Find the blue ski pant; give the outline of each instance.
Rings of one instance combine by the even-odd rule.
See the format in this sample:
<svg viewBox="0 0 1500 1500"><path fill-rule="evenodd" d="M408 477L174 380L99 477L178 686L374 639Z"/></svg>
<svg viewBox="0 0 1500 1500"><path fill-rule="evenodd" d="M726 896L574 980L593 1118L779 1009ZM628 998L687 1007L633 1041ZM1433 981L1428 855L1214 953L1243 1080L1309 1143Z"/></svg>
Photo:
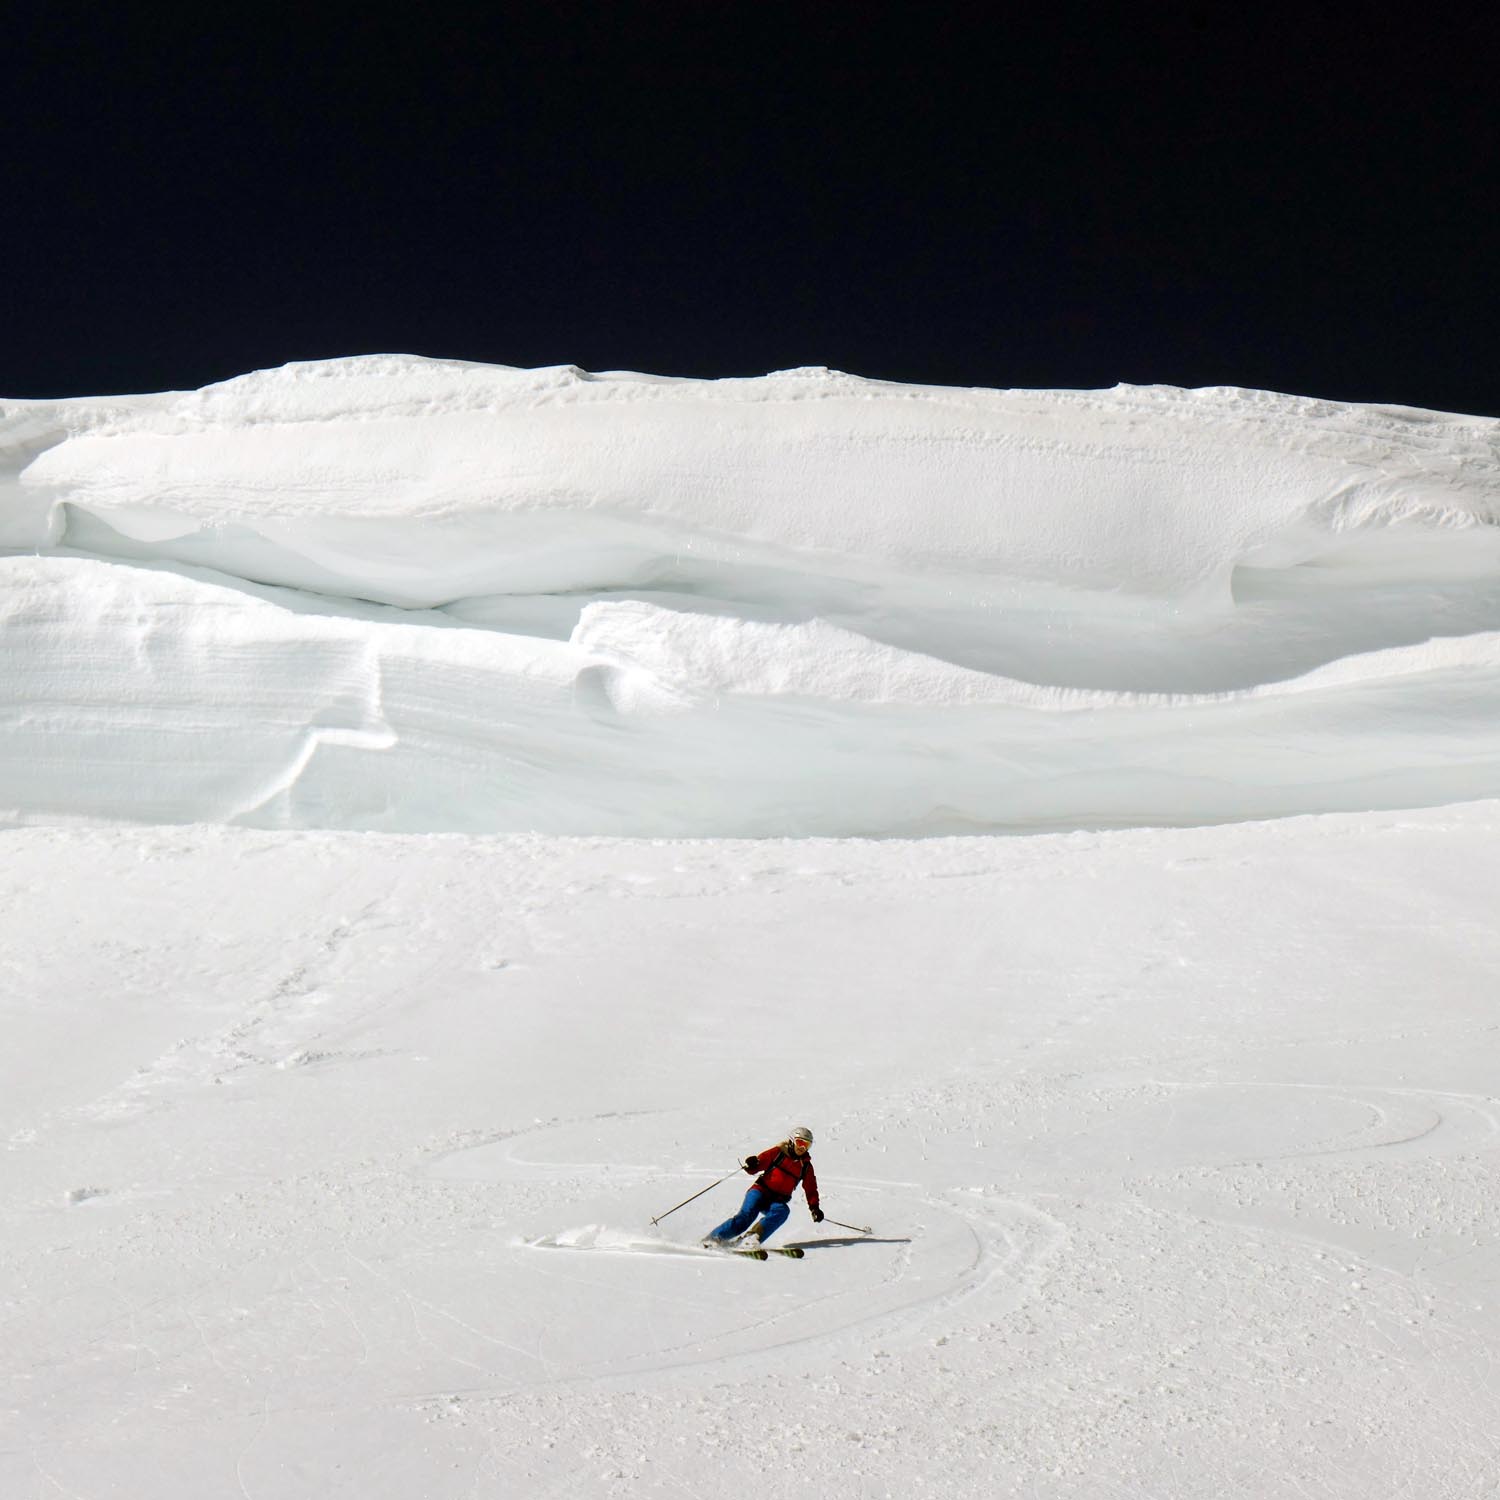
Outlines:
<svg viewBox="0 0 1500 1500"><path fill-rule="evenodd" d="M772 1197L759 1188L753 1187L748 1190L739 1212L712 1231L708 1238L728 1241L746 1232L759 1216L761 1220L759 1231L760 1239L765 1240L785 1223L790 1213L789 1203Z"/></svg>

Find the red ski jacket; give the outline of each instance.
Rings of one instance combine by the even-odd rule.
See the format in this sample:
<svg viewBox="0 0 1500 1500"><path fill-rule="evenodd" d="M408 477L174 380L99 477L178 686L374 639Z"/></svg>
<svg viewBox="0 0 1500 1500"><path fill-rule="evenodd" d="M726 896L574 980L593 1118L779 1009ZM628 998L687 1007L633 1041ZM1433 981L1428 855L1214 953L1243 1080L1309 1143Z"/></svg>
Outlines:
<svg viewBox="0 0 1500 1500"><path fill-rule="evenodd" d="M819 1206L818 1188L810 1153L800 1156L785 1142L762 1151L754 1158L761 1172L754 1184L773 1198L783 1201L790 1200L800 1182L810 1209Z"/></svg>

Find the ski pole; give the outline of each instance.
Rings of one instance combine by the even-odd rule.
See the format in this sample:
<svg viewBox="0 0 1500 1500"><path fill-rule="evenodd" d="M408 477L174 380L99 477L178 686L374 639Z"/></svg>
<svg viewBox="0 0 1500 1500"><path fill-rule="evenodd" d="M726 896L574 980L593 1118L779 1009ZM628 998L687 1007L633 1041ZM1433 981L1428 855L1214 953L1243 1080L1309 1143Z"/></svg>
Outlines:
<svg viewBox="0 0 1500 1500"><path fill-rule="evenodd" d="M873 1229L869 1227L848 1225L832 1219L825 1216L824 1222L862 1234L869 1235L873 1233Z"/></svg>
<svg viewBox="0 0 1500 1500"><path fill-rule="evenodd" d="M741 1170L738 1166L735 1170L666 1211L662 1215L652 1218L650 1221L653 1226L659 1224L664 1218L697 1199L732 1177Z"/></svg>

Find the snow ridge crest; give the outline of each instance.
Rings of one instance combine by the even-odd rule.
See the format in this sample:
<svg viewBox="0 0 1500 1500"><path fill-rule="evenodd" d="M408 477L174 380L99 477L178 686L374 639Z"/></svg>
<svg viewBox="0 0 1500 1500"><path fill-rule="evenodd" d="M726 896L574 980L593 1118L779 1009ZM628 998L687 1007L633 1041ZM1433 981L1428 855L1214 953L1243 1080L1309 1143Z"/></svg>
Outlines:
<svg viewBox="0 0 1500 1500"><path fill-rule="evenodd" d="M189 392L0 405L0 648L8 665L0 742L16 818L109 817L312 826L632 833L920 833L1204 821L1500 793L1500 754L1479 703L1494 687L1500 614L1500 424L1484 419L1234 390L1003 391L904 386L811 366L716 382L381 355L289 365Z"/></svg>

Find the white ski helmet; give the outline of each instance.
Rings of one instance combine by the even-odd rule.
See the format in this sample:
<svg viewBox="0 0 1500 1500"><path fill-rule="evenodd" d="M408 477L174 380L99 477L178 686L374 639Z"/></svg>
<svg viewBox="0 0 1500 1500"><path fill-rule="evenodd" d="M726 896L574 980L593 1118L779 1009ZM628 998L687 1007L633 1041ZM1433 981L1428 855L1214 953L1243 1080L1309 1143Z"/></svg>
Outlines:
<svg viewBox="0 0 1500 1500"><path fill-rule="evenodd" d="M813 1133L807 1126L799 1125L791 1131L789 1138L792 1142L801 1141L806 1142L809 1147L813 1142Z"/></svg>

